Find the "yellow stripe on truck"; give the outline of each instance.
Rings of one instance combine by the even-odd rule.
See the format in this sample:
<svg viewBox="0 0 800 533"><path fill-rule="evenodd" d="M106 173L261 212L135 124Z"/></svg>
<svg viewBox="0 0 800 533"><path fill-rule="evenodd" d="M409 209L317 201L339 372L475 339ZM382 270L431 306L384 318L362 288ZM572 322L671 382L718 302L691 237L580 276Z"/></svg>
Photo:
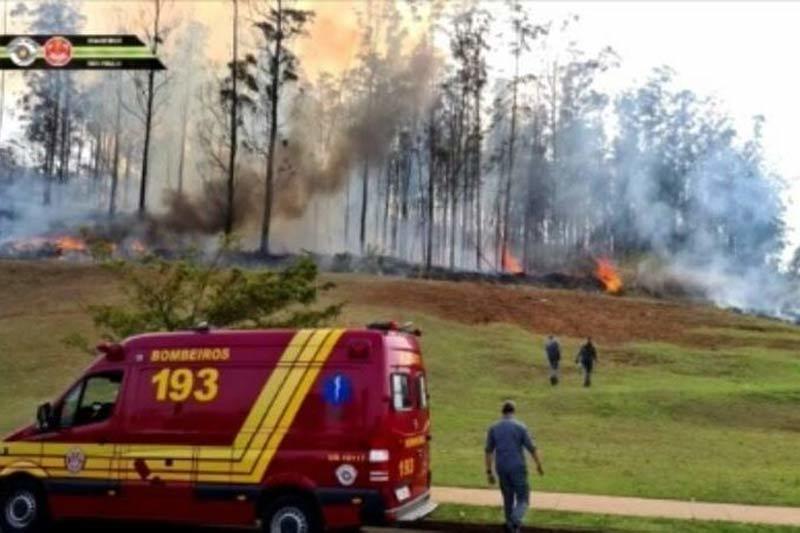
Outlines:
<svg viewBox="0 0 800 533"><path fill-rule="evenodd" d="M236 477L232 480L239 482L248 483L256 483L261 480L287 432L293 423L298 411L306 398L321 369L327 361L332 350L345 330L333 330L328 332L327 338L316 354L311 365L307 368L306 373L298 389L293 396L289 405L280 422L278 427L261 456L254 471L248 476ZM200 481L205 481L202 476L198 476Z"/></svg>
<svg viewBox="0 0 800 533"><path fill-rule="evenodd" d="M325 337L329 334L329 330L317 330L297 359L297 362L303 364L293 367L290 371L283 386L274 400L254 440L253 445L249 450L244 450L244 455L247 459L242 466L249 472L252 468L255 461L249 451L262 452L270 437L276 430L280 417L287 407L290 399L299 385L308 362L316 351L320 349ZM242 471L242 468L237 468L237 471Z"/></svg>
<svg viewBox="0 0 800 533"><path fill-rule="evenodd" d="M328 359L344 330L317 330L297 359L298 363L306 363L293 367L266 415L259 431L259 438L251 441L251 446L238 461L224 462L211 462L202 459L198 461L196 481L208 483L256 483L261 481L282 441L325 363ZM187 481L189 474L152 469L153 475L165 481ZM239 456L236 450L226 449L234 458ZM215 449L212 453L216 456L223 450ZM201 449L200 458L211 451L205 452ZM268 433L267 428L273 428Z"/></svg>
<svg viewBox="0 0 800 533"><path fill-rule="evenodd" d="M308 342L314 331L305 329L298 332L290 342L263 388L234 442L234 449L244 449L245 445L253 434L263 427L262 421L269 403L276 395L288 370L286 366L294 363L303 351L308 348Z"/></svg>
<svg viewBox="0 0 800 533"><path fill-rule="evenodd" d="M318 376L344 331L340 329L304 330L297 332L286 347L277 364L255 401L231 447L203 447L164 445L116 445L49 443L8 443L7 463L0 455L0 478L12 472L25 471L37 476L70 477L78 479L104 479L115 478L117 473L134 472L136 460L145 460L152 477L158 477L164 481L241 482L257 483L261 480ZM87 457L85 468L76 475L65 470L64 457L73 448L79 448ZM166 458L171 460L170 467L166 466Z"/></svg>

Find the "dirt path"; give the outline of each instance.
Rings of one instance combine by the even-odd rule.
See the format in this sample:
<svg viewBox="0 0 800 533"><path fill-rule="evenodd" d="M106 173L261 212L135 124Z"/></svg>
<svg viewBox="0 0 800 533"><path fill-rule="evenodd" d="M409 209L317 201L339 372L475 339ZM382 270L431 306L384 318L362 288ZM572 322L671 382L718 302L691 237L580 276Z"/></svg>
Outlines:
<svg viewBox="0 0 800 533"><path fill-rule="evenodd" d="M686 501L558 493L533 492L531 506L535 509L646 517L723 521L777 525L800 526L800 507L785 507L706 503ZM441 504L448 503L481 506L502 506L499 490L438 487L433 489L433 499Z"/></svg>

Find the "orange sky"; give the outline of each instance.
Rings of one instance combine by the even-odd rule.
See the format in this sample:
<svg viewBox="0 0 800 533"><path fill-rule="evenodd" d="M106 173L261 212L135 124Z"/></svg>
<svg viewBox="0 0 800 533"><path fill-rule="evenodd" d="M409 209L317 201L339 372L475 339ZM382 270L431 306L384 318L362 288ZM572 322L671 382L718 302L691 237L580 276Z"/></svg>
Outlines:
<svg viewBox="0 0 800 533"><path fill-rule="evenodd" d="M355 10L359 4L363 5L362 0L303 0L298 3L298 7L315 10L316 16L314 23L309 28L309 36L298 41L303 67L312 77L322 71L337 72L349 65L355 55L359 39ZM230 31L232 11L231 0L175 0L166 10L166 20L169 25L180 24L194 19L208 26L210 30L209 56L213 61L226 61L230 51ZM141 26L143 8L150 8L146 0L92 0L84 3L84 8L88 18L85 32L98 33L117 33L121 22L130 30L138 30ZM246 43L249 39L244 34L253 10L248 0L240 0L240 23L242 31L241 37Z"/></svg>

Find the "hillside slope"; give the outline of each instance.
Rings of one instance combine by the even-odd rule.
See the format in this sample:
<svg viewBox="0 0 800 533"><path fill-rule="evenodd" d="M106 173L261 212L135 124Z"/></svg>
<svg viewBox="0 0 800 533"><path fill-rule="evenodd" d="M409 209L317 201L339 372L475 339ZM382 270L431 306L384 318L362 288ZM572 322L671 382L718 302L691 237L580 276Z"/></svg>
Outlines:
<svg viewBox="0 0 800 533"><path fill-rule="evenodd" d="M484 428L496 417L500 400L510 397L518 401L521 418L533 428L545 460L548 475L534 484L544 490L707 500L800 505L800 469L796 469L800 437L800 329L696 305L575 292L467 283L452 283L344 275L330 277L338 286L331 298L349 302L340 322L357 326L376 319L412 320L425 331L422 340L430 374L434 423L434 474L437 484L483 485L482 446ZM121 299L113 278L96 267L55 262L24 263L0 262L0 428L3 432L32 418L35 405L66 388L89 359L65 348L60 339L74 331L95 334L81 307L88 303ZM548 384L541 344L548 332L561 336L568 363L584 334L596 337L601 358L594 388L582 389L575 366L566 364L562 384L554 389Z"/></svg>

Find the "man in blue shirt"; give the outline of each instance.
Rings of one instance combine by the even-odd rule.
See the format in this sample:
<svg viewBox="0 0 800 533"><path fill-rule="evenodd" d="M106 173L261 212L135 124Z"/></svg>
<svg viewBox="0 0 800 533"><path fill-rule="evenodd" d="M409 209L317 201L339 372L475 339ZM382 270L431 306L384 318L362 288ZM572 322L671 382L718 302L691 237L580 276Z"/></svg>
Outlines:
<svg viewBox="0 0 800 533"><path fill-rule="evenodd" d="M561 357L560 345L554 336L550 334L545 344L545 350L549 366L551 370L550 375L550 381L553 386L557 385L559 380L558 374Z"/></svg>
<svg viewBox="0 0 800 533"><path fill-rule="evenodd" d="M522 521L529 505L530 491L528 480L527 465L524 454L524 450L528 451L535 463L539 475L544 475L542 465L538 456L537 449L525 425L515 419L515 404L510 401L505 401L502 408L503 418L488 429L485 450L486 471L489 483L494 484L495 478L492 468L493 462L503 498L507 532L516 533L521 530Z"/></svg>

